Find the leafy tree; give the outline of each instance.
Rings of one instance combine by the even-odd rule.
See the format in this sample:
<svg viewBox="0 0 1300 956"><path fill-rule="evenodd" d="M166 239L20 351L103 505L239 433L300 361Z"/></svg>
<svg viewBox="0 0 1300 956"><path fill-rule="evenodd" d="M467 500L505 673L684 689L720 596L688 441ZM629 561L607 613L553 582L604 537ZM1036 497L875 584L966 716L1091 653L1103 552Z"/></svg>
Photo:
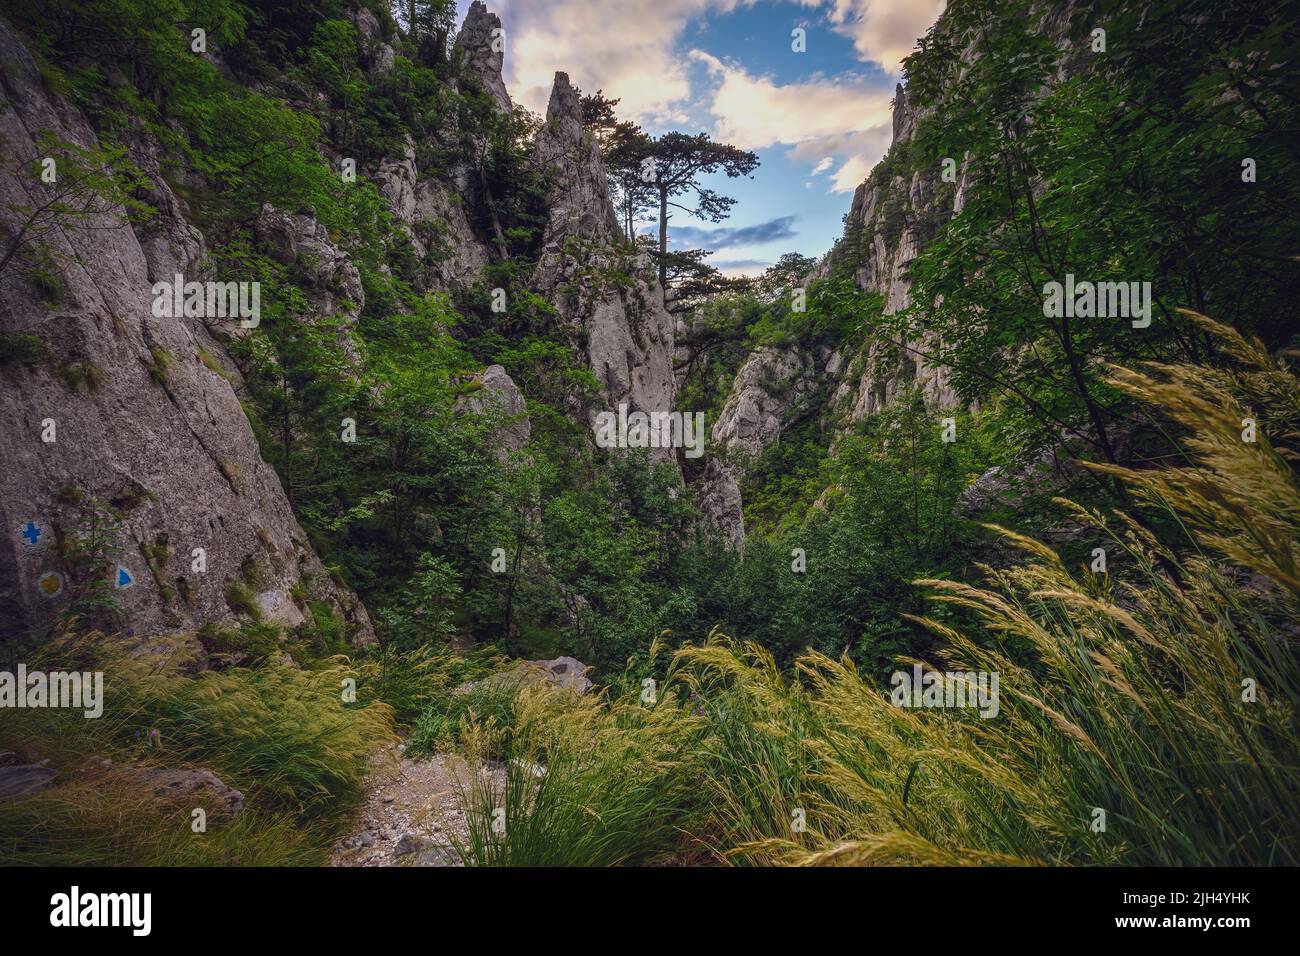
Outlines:
<svg viewBox="0 0 1300 956"><path fill-rule="evenodd" d="M461 592L455 569L445 560L424 552L416 559L414 573L395 601L382 609L379 616L388 643L399 652L442 643L454 630L453 619L455 606Z"/></svg>
<svg viewBox="0 0 1300 956"><path fill-rule="evenodd" d="M717 269L703 260L713 253L703 249L667 252L662 258L667 289L671 290L666 303L669 313L680 314L694 311L712 298L738 289L743 282L725 276Z"/></svg>
<svg viewBox="0 0 1300 956"><path fill-rule="evenodd" d="M817 265L817 260L793 251L780 256L777 262L766 269L754 284L759 295L769 301L789 294L792 290L803 286Z"/></svg>
<svg viewBox="0 0 1300 956"><path fill-rule="evenodd" d="M610 191L628 242L636 241L636 226L657 199L657 191L647 179L647 161L653 158L655 148L653 140L635 123L617 118L615 108L620 100L606 98L600 89L594 94L581 96L583 123L591 131L600 145L607 172Z"/></svg>
<svg viewBox="0 0 1300 956"><path fill-rule="evenodd" d="M969 399L998 392L1011 396L1040 428L1039 443L1069 442L1111 462L1133 420L1123 401L1098 380L1102 361L1207 357L1205 339L1174 312L1180 304L1214 311L1236 324L1268 331L1278 341L1287 322L1275 305L1294 297L1299 281L1288 222L1298 204L1295 152L1286 132L1300 123L1295 99L1281 91L1294 76L1294 63L1276 55L1289 30L1241 4L1148 4L1139 12L1114 13L1104 4L1078 11L1071 28L1074 45L1064 80L1058 74L1062 51L1031 4L1001 0L953 8L907 61L909 97L926 113L907 161L932 171L942 157L964 157L968 194L960 215L946 225L913 265L913 304L900 327L915 342L928 331L927 358L951 366L958 389ZM1043 315L1043 286L1050 281L1064 283L1067 274L1093 281L1152 282L1151 327L1135 331L1124 318L1076 319ZM1262 157L1277 176L1265 188L1243 182L1241 157ZM1091 28L1105 21L1110 55L1090 52Z"/></svg>
<svg viewBox="0 0 1300 956"><path fill-rule="evenodd" d="M7 174L28 184L27 201L7 203L8 222L0 224L0 273L25 251L36 247L49 254L48 235L64 230L118 229L125 222L144 220L155 210L134 196L150 186L147 179L128 157L124 147L106 144L86 148L63 140L44 130L34 135L37 157L15 158ZM47 182L47 173L53 173L53 182Z"/></svg>

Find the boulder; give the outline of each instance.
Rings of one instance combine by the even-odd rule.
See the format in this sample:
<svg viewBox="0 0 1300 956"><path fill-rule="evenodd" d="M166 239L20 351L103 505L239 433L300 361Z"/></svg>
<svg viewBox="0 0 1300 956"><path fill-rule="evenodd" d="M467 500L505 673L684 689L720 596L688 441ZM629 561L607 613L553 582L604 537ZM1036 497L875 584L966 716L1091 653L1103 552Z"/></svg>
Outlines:
<svg viewBox="0 0 1300 956"><path fill-rule="evenodd" d="M549 683L561 688L571 690L580 695L587 693L594 685L586 675L590 667L571 657L564 656L549 660L521 661L512 668L499 672L481 680L460 685L452 692L458 695L468 693L482 686L506 686L521 685L539 681Z"/></svg>
<svg viewBox="0 0 1300 956"><path fill-rule="evenodd" d="M232 821L241 811L245 798L241 792L227 785L211 771L204 769L174 769L126 766L118 770L123 777L161 801L176 803L184 801L197 802L206 808L211 815Z"/></svg>
<svg viewBox="0 0 1300 956"><path fill-rule="evenodd" d="M33 796L52 786L57 775L56 771L40 765L13 765L0 767L0 800L15 800Z"/></svg>
<svg viewBox="0 0 1300 956"><path fill-rule="evenodd" d="M474 379L478 389L463 396L456 403L456 412L489 417L498 424L491 435L499 458L504 461L510 452L522 449L528 443L531 433L531 424L526 411L526 403L523 395L502 366L492 365Z"/></svg>

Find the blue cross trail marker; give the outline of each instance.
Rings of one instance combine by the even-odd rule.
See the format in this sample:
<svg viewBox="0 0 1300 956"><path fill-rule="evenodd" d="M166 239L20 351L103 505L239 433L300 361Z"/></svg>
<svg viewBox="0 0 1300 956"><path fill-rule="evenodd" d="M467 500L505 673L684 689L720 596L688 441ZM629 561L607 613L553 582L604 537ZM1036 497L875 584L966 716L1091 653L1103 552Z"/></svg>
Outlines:
<svg viewBox="0 0 1300 956"><path fill-rule="evenodd" d="M20 536L27 540L30 546L35 546L43 535L43 529L34 522L29 520L20 532Z"/></svg>

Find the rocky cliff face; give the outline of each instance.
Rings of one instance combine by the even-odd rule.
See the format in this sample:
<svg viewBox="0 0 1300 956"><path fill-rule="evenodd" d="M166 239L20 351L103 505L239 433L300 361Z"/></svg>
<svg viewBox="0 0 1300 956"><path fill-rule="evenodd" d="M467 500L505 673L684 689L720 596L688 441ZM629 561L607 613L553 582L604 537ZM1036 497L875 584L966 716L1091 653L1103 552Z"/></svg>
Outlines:
<svg viewBox="0 0 1300 956"><path fill-rule="evenodd" d="M894 174L883 164L856 190L846 223L846 242L823 260L812 277L825 277L839 259L847 259L858 287L881 294L885 299L884 315L894 314L911 305L910 265L941 222L960 211L960 199L964 189L964 177L956 187L942 184L934 171L914 171L910 177ZM857 422L892 400L899 387L914 381L922 387L927 403L936 408L953 406L959 401L949 383L947 371L924 358L933 342L875 342L867 355L849 366L836 392L836 411ZM892 148L896 150L914 137L919 116L900 83L894 100ZM881 362L882 353L897 354L896 361Z"/></svg>
<svg viewBox="0 0 1300 956"><path fill-rule="evenodd" d="M201 622L233 621L232 588L251 595L264 617L291 625L304 619L306 595L327 601L348 621L355 644L374 640L367 613L351 592L332 583L295 519L275 471L265 462L235 393L222 340L238 332L237 321L153 317L154 283L214 279L202 272L203 238L186 220L186 209L161 177L147 142L139 141L132 156L151 181L149 199L158 211L147 223L130 226L114 211L100 212L76 230L61 228L46 233L45 271L39 278L19 255L0 272L0 327L9 342L23 341L36 349L0 359L0 442L5 463L0 472L0 603L8 610L0 621L0 636L12 638L44 625L77 587L78 549L99 547L109 558L122 631L138 637L191 630ZM0 20L0 75L5 101L0 120L6 158L40 160L37 133L48 130L66 142L93 148L97 137L81 110L45 88L33 59L15 33ZM11 234L21 228L23 211L48 201L55 187L8 161L0 175L0 214ZM123 516L121 530L102 546L87 545L92 498L111 505ZM352 297L347 270L341 265L342 295Z"/></svg>
<svg viewBox="0 0 1300 956"><path fill-rule="evenodd" d="M726 404L712 430L713 443L755 458L778 440L796 406L814 390L818 372L812 356L791 348L762 347L752 352L738 371Z"/></svg>
<svg viewBox="0 0 1300 956"><path fill-rule="evenodd" d="M587 361L601 386L602 399L610 410L622 403L644 412L672 410L675 388L672 365L674 323L663 304L663 295L650 256L630 249L622 234L609 197L605 167L597 143L582 123L579 97L565 73L557 73L547 112L547 120L536 139L538 160L553 171L553 183L549 200L550 213L536 278L537 287L554 300L560 318L584 345ZM672 449L656 449L651 457L672 461Z"/></svg>
<svg viewBox="0 0 1300 956"><path fill-rule="evenodd" d="M501 21L497 15L490 12L481 0L474 0L467 12L466 17L453 48L453 56L462 59L481 85L493 98L499 109L507 113L512 110L512 104L502 78L504 55L504 40Z"/></svg>
<svg viewBox="0 0 1300 956"><path fill-rule="evenodd" d="M931 408L951 407L959 402L945 369L928 362L921 353L931 352L933 342L875 339L865 348L850 354L834 351L811 354L797 347L757 349L743 362L712 434L715 445L742 454L720 468L734 484L734 461L756 457L777 441L799 412L806 412L803 402L816 393L828 396L820 415L832 432L850 427L891 403L901 388L918 383ZM857 287L882 295L886 316L911 306L910 265L941 223L960 211L966 184L962 174L956 184L942 184L936 172L918 171L908 176L893 174L888 163L882 162L856 191L845 223L845 238L816 268L807 281L829 277L834 269L848 269ZM920 118L901 84L897 86L893 110L893 148L897 150L913 138ZM719 526L735 527L735 515L716 511L724 499L734 508L737 502L711 494L700 501Z"/></svg>
<svg viewBox="0 0 1300 956"><path fill-rule="evenodd" d="M447 291L474 283L494 257L490 241L475 231L466 209L471 186L471 171L463 165L434 175L417 164L417 144L407 135L401 155L387 157L375 171L375 182L397 216L407 227L417 256L424 264L421 285L427 290ZM504 58L500 19L477 0L471 5L451 52L452 59L465 68L467 81L488 93L499 112L510 114L514 108L501 76ZM359 27L369 43L383 45L378 35L378 24L360 14ZM391 61L391 47L387 57L378 55L378 62Z"/></svg>
<svg viewBox="0 0 1300 956"><path fill-rule="evenodd" d="M0 273L0 329L6 336L0 358L0 433L6 465L0 478L0 517L8 535L0 551L0 600L17 611L0 622L0 637L26 634L48 622L80 587L78 541L95 514L121 514L123 527L104 545L120 611L113 626L138 637L195 631L202 623L232 624L253 615L291 626L308 618L308 600L325 601L344 618L357 645L375 640L365 609L350 591L333 583L299 526L274 470L263 460L236 392L243 382L225 344L260 334L235 319L153 316L155 282L219 280L207 262L204 237L162 175L155 143L141 132L131 137L132 158L150 180L144 199L157 211L147 222L130 224L115 210L50 235L47 273L40 279L17 258ZM601 385L599 408L573 410L582 418L626 402L632 411L669 411L674 405L673 328L652 262L625 244L610 201L600 149L582 124L578 92L558 73L546 123L536 138L537 157L551 172L550 214L533 286L550 297ZM468 166L439 171L420 169L418 144L408 137L400 150L368 170L412 240L423 267L416 289L451 292L476 282L500 253L471 223L466 207L476 185ZM344 356L359 372L363 363L349 331L366 303L359 271L312 213L264 206L251 226L259 248L287 267L311 308L295 321L325 321L338 328ZM20 37L0 23L0 59L6 103L0 117L6 155L38 160L38 130L86 147L96 144L95 130L82 111L46 89ZM514 109L501 78L500 20L475 1L451 51L464 83L484 90L503 114ZM501 454L524 447L530 434L523 396L502 368L492 365L480 375L481 389L461 400L458 411L492 417ZM0 212L9 231L20 229L21 209L49 198L45 185L12 163L0 175ZM362 68L375 75L393 69L396 55L376 17L361 9L351 15L361 37ZM738 501L736 485L715 474L715 498ZM655 449L656 459L675 461L673 449Z"/></svg>

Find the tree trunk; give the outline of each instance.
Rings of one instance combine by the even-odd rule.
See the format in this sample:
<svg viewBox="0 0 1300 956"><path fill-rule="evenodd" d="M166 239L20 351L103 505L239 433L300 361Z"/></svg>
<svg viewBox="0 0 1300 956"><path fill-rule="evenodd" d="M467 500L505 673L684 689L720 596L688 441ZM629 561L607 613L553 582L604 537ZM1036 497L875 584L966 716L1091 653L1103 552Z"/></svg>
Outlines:
<svg viewBox="0 0 1300 956"><path fill-rule="evenodd" d="M666 184L659 184L659 242L660 260L658 266L659 281L666 301L667 297L666 272L667 232L668 210L668 190Z"/></svg>

